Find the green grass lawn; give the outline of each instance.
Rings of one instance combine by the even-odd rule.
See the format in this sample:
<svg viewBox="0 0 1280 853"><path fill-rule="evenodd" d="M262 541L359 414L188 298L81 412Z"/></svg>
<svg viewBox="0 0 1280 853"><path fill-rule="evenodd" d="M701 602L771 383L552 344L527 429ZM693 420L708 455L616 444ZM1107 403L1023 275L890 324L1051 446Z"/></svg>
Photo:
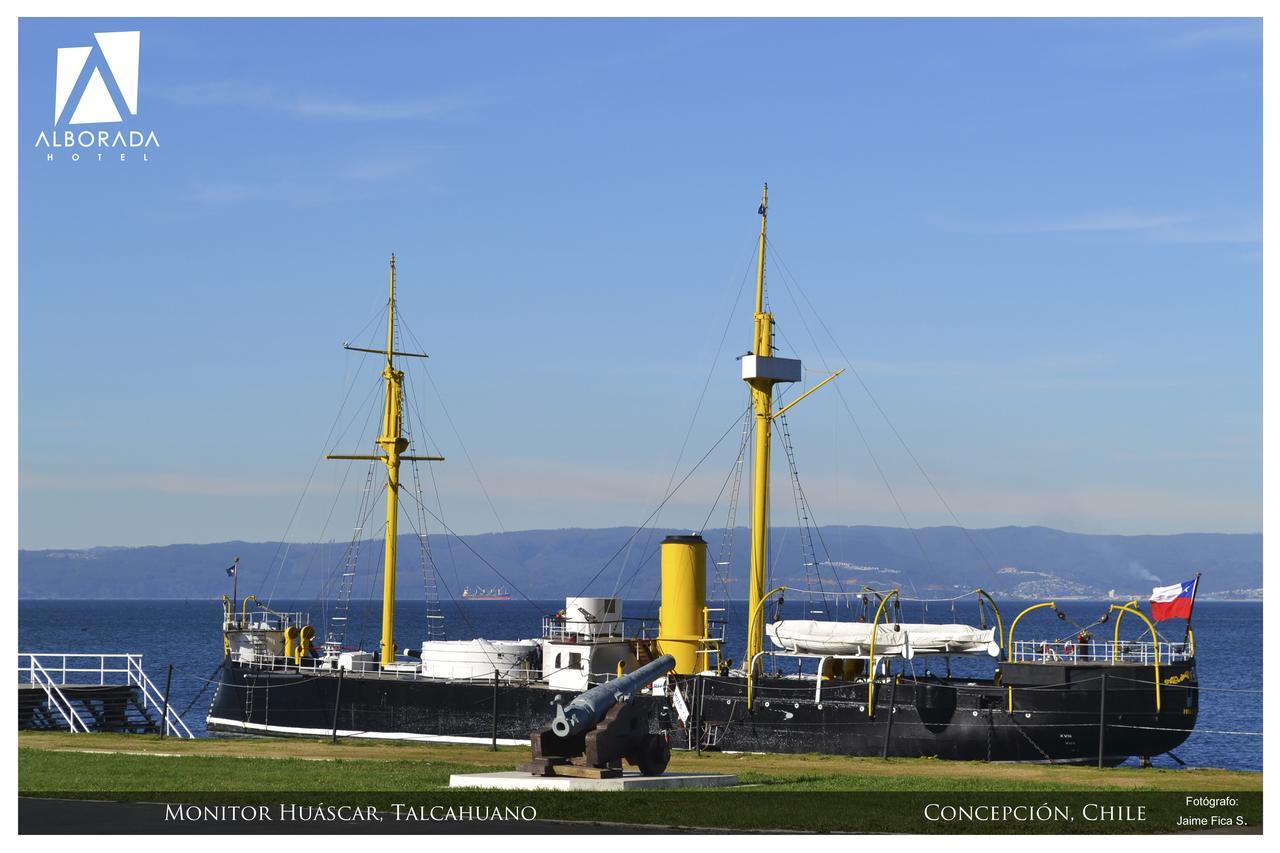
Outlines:
<svg viewBox="0 0 1280 853"><path fill-rule="evenodd" d="M1180 792L1237 792L1245 798L1250 823L1261 823L1262 774L1215 770L1143 770L960 763L921 759L883 761L832 756L676 754L669 772L736 773L742 785L736 788L658 792L596 793L462 791L447 788L450 774L511 769L528 755L527 749L507 748L495 752L476 746L252 739L184 741L147 736L23 733L19 740L19 792L26 795L196 803L346 802L387 808L393 803L478 803L534 805L541 819L795 830L956 831L964 827L925 825L918 815L926 802L1082 803L1090 798L1148 804L1153 818L1147 826L981 826L974 831L1148 831L1171 828L1184 801Z"/></svg>

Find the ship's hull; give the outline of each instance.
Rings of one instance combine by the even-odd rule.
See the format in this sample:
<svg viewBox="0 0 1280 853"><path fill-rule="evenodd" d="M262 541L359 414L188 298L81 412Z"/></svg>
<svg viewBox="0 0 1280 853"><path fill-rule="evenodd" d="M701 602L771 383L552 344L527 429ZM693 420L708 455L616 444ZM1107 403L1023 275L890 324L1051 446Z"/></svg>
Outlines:
<svg viewBox="0 0 1280 853"><path fill-rule="evenodd" d="M867 683L824 680L820 693L812 680L760 677L753 686L752 707L748 713L745 678L702 678L689 682L693 730L699 733L701 745L725 750L794 753L811 752L860 756L931 757L959 760L1031 762L1097 762L1101 738L1104 764L1117 764L1129 758L1160 755L1184 743L1195 724L1198 698L1193 663L1162 665L1160 712L1155 707L1155 673L1152 666L1004 664L1001 683L939 678L884 680L877 683L869 712ZM1107 674L1105 704L1102 690L1104 670Z"/></svg>
<svg viewBox="0 0 1280 853"><path fill-rule="evenodd" d="M220 671L219 684L206 722L209 732L309 737L337 736L397 740L489 743L495 738L500 745L527 744L531 732L546 725L554 715L556 698L569 702L577 693L534 684L497 683L476 680L400 679L369 674L300 671L271 671L228 661Z"/></svg>
<svg viewBox="0 0 1280 853"><path fill-rule="evenodd" d="M761 677L752 686L752 707L748 710L745 678L696 676L677 681L691 713L688 725L671 732L673 745L746 752L807 753L1025 762L1096 762L1100 736L1104 736L1103 761L1112 765L1134 756L1155 756L1176 748L1188 737L1196 719L1197 692L1193 664L1161 666L1161 711L1155 712L1154 670L1148 666L1109 666L1104 710L1100 667L1005 664L1004 684L947 679L882 681L876 684L872 713L868 713L866 682L823 681L820 693L812 680ZM339 736L405 740L521 744L553 718L556 701L567 702L577 693L539 685L426 679L398 679L373 675L273 671L227 662L207 720L210 732L309 737ZM666 699L643 696L653 730L659 729Z"/></svg>

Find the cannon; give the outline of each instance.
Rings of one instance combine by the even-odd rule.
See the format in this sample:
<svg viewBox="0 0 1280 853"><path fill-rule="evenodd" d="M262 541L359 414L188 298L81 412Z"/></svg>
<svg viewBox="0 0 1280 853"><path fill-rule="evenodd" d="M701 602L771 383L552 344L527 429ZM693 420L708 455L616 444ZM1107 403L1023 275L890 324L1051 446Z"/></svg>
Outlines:
<svg viewBox="0 0 1280 853"><path fill-rule="evenodd" d="M613 778L622 775L622 761L626 760L647 776L662 775L670 759L670 747L665 733L650 733L646 711L632 700L642 688L671 671L677 662L673 656L665 655L627 674L582 693L566 705L557 704L555 717L547 727L534 731L531 736L532 760L519 769L540 776L562 775L595 778Z"/></svg>

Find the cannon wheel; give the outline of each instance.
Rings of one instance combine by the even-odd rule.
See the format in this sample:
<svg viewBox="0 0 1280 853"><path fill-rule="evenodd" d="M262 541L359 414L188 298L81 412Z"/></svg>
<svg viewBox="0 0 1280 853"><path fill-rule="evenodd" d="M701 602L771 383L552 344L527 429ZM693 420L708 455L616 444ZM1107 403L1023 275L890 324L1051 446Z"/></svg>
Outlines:
<svg viewBox="0 0 1280 853"><path fill-rule="evenodd" d="M657 776L662 774L668 766L671 755L670 747L666 737L659 734L651 734L647 738L638 761L635 763L643 776Z"/></svg>

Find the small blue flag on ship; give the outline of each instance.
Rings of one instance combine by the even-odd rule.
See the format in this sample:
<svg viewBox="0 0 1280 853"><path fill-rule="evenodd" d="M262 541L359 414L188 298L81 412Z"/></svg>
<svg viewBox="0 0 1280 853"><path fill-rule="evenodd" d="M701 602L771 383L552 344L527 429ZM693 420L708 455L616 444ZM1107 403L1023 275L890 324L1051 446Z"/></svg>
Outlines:
<svg viewBox="0 0 1280 853"><path fill-rule="evenodd" d="M235 577L237 573L236 567L233 563L233 565L227 568L226 571L227 576L231 577Z"/></svg>

